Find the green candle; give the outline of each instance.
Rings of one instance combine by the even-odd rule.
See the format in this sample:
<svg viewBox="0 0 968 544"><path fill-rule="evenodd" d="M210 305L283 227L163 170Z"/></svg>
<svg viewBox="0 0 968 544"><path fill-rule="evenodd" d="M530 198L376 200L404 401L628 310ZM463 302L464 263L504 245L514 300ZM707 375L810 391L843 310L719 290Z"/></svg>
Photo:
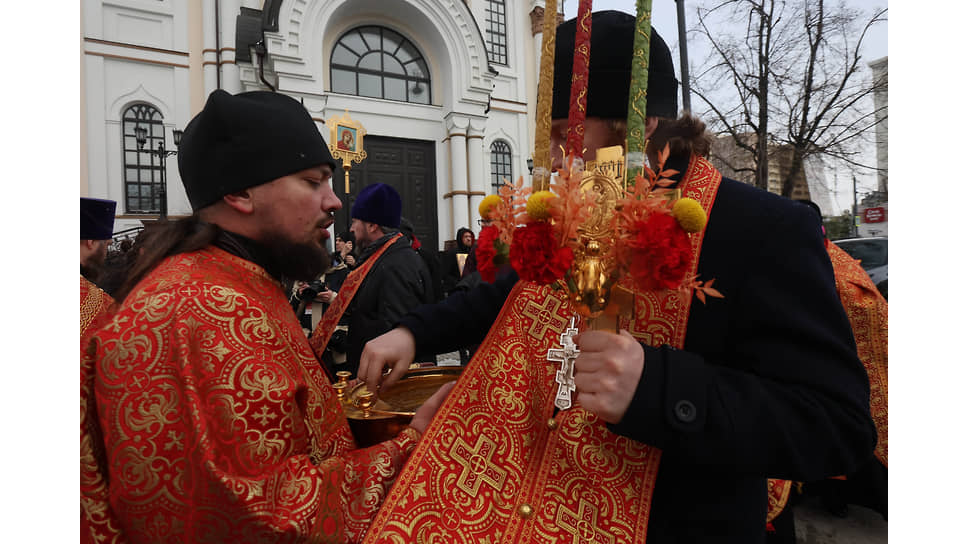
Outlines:
<svg viewBox="0 0 968 544"><path fill-rule="evenodd" d="M633 46L633 55L631 69L631 78L627 119L627 150L629 154L627 176L628 185L634 183L635 176L641 172L646 160L645 150L646 146L645 133L646 109L646 102L648 83L648 66L650 45L652 0L637 0L636 30Z"/></svg>

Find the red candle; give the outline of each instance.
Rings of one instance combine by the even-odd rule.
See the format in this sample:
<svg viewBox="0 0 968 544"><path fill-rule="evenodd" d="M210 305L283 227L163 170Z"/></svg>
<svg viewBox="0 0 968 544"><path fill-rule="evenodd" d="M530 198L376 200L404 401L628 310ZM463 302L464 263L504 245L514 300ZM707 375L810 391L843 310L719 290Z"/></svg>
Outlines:
<svg viewBox="0 0 968 544"><path fill-rule="evenodd" d="M589 70L592 0L580 0L578 9L572 77L570 96L567 139L565 152L566 156L582 157L583 151Z"/></svg>

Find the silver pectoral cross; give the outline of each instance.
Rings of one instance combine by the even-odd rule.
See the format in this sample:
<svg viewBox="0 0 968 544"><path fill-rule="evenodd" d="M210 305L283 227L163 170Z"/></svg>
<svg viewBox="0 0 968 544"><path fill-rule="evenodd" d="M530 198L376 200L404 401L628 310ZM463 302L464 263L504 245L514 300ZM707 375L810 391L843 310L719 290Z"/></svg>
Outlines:
<svg viewBox="0 0 968 544"><path fill-rule="evenodd" d="M560 337L561 349L552 348L548 350L547 359L551 362L561 363L561 367L556 373L555 380L559 385L555 400L555 406L563 410L570 408L572 404L572 393L575 389L574 376L574 362L580 351L573 341L573 337L579 333L577 326L578 316L573 316L568 327Z"/></svg>

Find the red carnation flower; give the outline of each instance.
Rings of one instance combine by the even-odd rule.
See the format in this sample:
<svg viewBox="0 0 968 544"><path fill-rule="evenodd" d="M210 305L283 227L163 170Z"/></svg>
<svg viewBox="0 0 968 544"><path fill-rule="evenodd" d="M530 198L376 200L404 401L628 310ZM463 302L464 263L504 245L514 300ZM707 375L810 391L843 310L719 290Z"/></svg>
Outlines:
<svg viewBox="0 0 968 544"><path fill-rule="evenodd" d="M635 236L626 244L623 261L628 265L630 275L638 287L643 290L662 289L677 289L687 273L692 255L692 249L688 235L671 215L663 213L652 213L647 219L636 221L634 225Z"/></svg>
<svg viewBox="0 0 968 544"><path fill-rule="evenodd" d="M498 252L495 246L495 242L499 242L499 232L496 226L490 225L483 228L479 235L476 248L477 269L481 276L482 281L489 283L493 283L495 279L499 263L495 262L497 258Z"/></svg>
<svg viewBox="0 0 968 544"><path fill-rule="evenodd" d="M521 279L542 284L549 284L563 277L566 271L571 267L573 260L573 254L571 248L558 246L551 225L546 222L532 222L522 227L515 229L510 250L510 263Z"/></svg>

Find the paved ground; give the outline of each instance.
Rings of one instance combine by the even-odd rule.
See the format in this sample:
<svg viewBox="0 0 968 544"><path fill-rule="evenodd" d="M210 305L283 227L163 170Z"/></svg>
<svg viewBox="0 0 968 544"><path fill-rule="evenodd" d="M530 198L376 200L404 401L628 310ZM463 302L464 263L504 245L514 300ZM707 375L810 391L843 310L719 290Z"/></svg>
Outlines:
<svg viewBox="0 0 968 544"><path fill-rule="evenodd" d="M828 513L816 498L804 498L794 508L797 538L798 544L886 544L888 540L888 523L877 512L853 504L848 507L848 517L839 518Z"/></svg>
<svg viewBox="0 0 968 544"><path fill-rule="evenodd" d="M888 544L888 524L877 512L860 506L849 505L847 518L839 518L829 513L820 503L818 499L811 497L805 497L794 506L795 524L798 544ZM438 355L438 363L447 364L459 364L458 352Z"/></svg>

